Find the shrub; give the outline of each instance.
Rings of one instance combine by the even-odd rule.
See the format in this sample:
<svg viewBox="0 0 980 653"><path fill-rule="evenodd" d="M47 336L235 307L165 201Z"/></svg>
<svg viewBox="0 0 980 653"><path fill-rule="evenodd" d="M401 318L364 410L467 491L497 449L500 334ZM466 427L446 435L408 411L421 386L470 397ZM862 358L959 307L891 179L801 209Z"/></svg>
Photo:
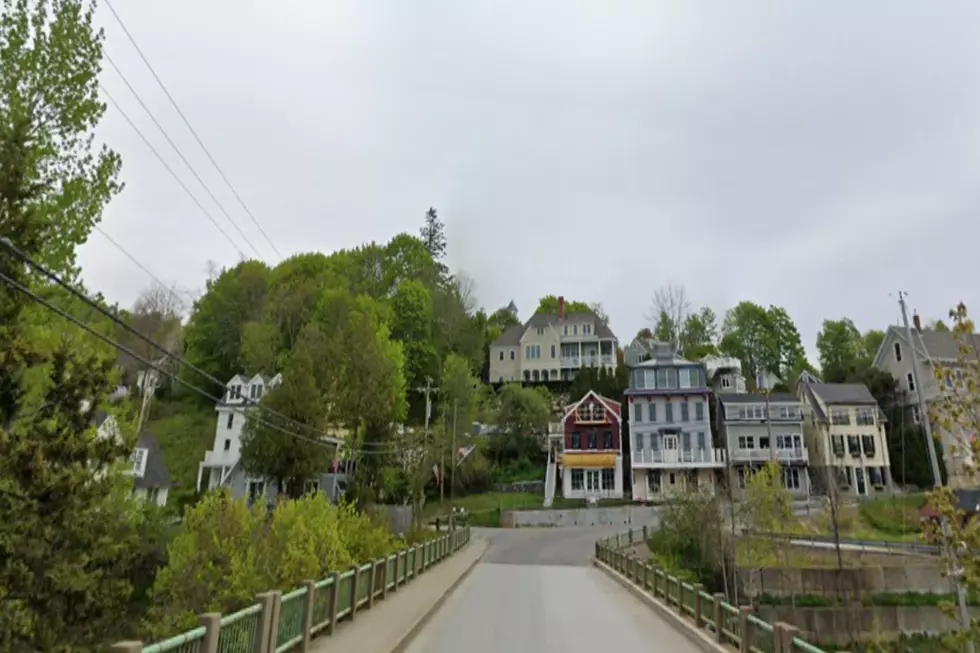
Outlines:
<svg viewBox="0 0 980 653"><path fill-rule="evenodd" d="M861 504L859 508L861 516L870 526L881 532L897 536L921 533L921 511L925 504L925 495L906 495L875 500Z"/></svg>

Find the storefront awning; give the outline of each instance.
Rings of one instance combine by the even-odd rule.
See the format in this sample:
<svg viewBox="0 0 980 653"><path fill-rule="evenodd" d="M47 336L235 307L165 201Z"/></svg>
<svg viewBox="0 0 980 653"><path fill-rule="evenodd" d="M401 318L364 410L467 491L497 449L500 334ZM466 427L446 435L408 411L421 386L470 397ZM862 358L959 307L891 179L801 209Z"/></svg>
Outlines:
<svg viewBox="0 0 980 653"><path fill-rule="evenodd" d="M598 453L564 453L561 462L563 467L568 468L614 468L616 464L616 454Z"/></svg>

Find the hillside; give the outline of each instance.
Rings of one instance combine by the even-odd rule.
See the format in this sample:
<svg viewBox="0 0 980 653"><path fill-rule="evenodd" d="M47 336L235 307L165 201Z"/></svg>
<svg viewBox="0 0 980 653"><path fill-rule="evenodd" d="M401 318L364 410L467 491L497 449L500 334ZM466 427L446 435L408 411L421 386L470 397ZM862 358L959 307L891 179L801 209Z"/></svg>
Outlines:
<svg viewBox="0 0 980 653"><path fill-rule="evenodd" d="M213 443L216 421L214 407L189 399L173 400L157 399L153 404L145 430L155 435L159 442L172 480L176 484L171 493L170 505L180 508L195 494L199 463Z"/></svg>

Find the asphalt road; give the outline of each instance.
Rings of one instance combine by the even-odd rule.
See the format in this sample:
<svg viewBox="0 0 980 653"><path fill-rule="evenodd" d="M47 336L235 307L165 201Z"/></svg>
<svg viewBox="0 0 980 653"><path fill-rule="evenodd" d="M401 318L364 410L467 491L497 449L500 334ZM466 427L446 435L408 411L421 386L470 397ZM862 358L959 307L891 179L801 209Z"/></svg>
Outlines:
<svg viewBox="0 0 980 653"><path fill-rule="evenodd" d="M502 529L475 529L473 533L490 540L491 545L483 560L457 589L429 624L407 649L407 653L526 653L591 653L612 649L692 653L696 650L690 642L605 575L590 565L596 538L620 531L623 527L589 528Z"/></svg>

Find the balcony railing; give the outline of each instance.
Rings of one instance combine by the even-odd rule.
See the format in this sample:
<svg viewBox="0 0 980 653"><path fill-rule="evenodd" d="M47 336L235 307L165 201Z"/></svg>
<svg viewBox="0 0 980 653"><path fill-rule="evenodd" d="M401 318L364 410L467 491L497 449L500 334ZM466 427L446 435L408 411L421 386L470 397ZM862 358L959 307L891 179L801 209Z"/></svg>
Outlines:
<svg viewBox="0 0 980 653"><path fill-rule="evenodd" d="M615 360L614 355L610 354L600 355L597 354L593 355L571 356L562 356L560 360L561 367L566 368L595 367L613 365Z"/></svg>
<svg viewBox="0 0 980 653"><path fill-rule="evenodd" d="M732 462L765 462L771 459L771 451L768 449L733 449L730 454ZM780 462L796 462L809 463L808 449L804 448L795 448L793 449L780 449L776 450L776 460Z"/></svg>
<svg viewBox="0 0 980 653"><path fill-rule="evenodd" d="M238 453L230 450L223 450L219 451L206 451L204 461L206 465L223 465L231 466L238 462L240 456Z"/></svg>
<svg viewBox="0 0 980 653"><path fill-rule="evenodd" d="M726 458L726 453L724 449L693 449L689 450L679 449L643 449L633 452L633 466L656 466L685 467L724 466Z"/></svg>

